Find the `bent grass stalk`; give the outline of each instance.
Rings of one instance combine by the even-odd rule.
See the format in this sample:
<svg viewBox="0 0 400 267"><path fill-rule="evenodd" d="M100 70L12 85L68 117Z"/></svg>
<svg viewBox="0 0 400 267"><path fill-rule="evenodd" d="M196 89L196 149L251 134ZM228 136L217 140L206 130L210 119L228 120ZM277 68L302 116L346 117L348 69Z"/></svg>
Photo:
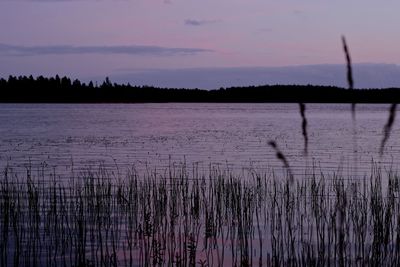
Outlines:
<svg viewBox="0 0 400 267"><path fill-rule="evenodd" d="M346 42L345 36L342 36L342 43L346 61L347 77L348 86L349 90L353 90L354 88L354 81L352 71L352 63L350 54L347 43ZM351 109L353 121L355 120L355 103L353 102L351 106Z"/></svg>
<svg viewBox="0 0 400 267"><path fill-rule="evenodd" d="M347 75L348 89L349 89L351 93L353 93L354 90L354 83L352 67L352 63L349 49L346 41L345 36L342 36L342 41L343 49L345 54L346 62ZM357 156L357 130L356 125L355 110L356 104L353 99L351 106L351 110L353 127L353 143L354 165L354 175L357 176L357 167L358 163ZM351 98L354 99L354 94L351 94Z"/></svg>
<svg viewBox="0 0 400 267"><path fill-rule="evenodd" d="M303 103L299 103L300 113L302 120L302 133L304 141L304 153L306 157L308 154L308 143L307 126L307 120L305 112L306 110L306 105Z"/></svg>
<svg viewBox="0 0 400 267"><path fill-rule="evenodd" d="M383 132L383 137L381 142L380 151L380 155L382 156L383 154L385 145L390 136L391 130L394 123L396 113L397 103L392 103L389 110L389 115L388 120L384 127Z"/></svg>
<svg viewBox="0 0 400 267"><path fill-rule="evenodd" d="M289 180L291 184L292 183L294 182L294 177L292 172L288 161L284 155L278 147L275 141L269 141L268 144L270 146L275 150L276 154L276 158L282 162L284 166L284 167L287 171L289 176Z"/></svg>

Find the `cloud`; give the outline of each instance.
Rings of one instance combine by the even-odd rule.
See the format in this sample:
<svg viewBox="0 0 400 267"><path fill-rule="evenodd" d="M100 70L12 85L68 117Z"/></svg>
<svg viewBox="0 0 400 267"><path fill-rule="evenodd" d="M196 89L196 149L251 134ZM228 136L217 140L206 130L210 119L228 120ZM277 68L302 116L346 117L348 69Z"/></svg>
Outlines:
<svg viewBox="0 0 400 267"><path fill-rule="evenodd" d="M177 48L154 46L135 45L123 46L81 46L63 45L41 46L24 46L4 44L0 44L0 54L14 56L29 56L52 55L90 54L115 54L138 55L168 56L183 55L192 55L207 52L213 52L213 50L198 48Z"/></svg>
<svg viewBox="0 0 400 267"><path fill-rule="evenodd" d="M272 30L274 29L267 27L263 27L265 28L260 28L254 31L254 34L258 35L262 34L261 35L269 34L274 31Z"/></svg>
<svg viewBox="0 0 400 267"><path fill-rule="evenodd" d="M301 20L307 19L307 13L305 11L296 9L297 10L293 10L293 12L292 12L294 16L298 17L299 19L303 19Z"/></svg>
<svg viewBox="0 0 400 267"><path fill-rule="evenodd" d="M295 9L297 10L293 10L293 14L296 15L302 15L305 13L301 10Z"/></svg>
<svg viewBox="0 0 400 267"><path fill-rule="evenodd" d="M209 24L213 24L219 22L218 20L200 20L190 19L186 19L185 21L184 19L184 24L188 26L201 26Z"/></svg>

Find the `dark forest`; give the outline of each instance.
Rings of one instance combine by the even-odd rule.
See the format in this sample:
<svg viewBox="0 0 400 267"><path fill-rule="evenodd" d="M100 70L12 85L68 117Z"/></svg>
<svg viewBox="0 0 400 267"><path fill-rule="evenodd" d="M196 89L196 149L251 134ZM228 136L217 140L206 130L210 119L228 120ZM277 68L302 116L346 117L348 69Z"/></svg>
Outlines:
<svg viewBox="0 0 400 267"><path fill-rule="evenodd" d="M227 103L231 102L264 103L295 103L300 102L311 103L397 103L400 99L400 88L372 89L359 89L351 90L330 86L300 85L270 85L241 87L221 88L213 90L174 88L159 88L148 86L133 86L129 84L119 84L113 83L107 78L101 83L97 85L92 82L86 83L57 75L56 77L46 78L42 76L35 78L31 76L10 76L6 79L0 79L0 103L149 103L172 102L206 102Z"/></svg>

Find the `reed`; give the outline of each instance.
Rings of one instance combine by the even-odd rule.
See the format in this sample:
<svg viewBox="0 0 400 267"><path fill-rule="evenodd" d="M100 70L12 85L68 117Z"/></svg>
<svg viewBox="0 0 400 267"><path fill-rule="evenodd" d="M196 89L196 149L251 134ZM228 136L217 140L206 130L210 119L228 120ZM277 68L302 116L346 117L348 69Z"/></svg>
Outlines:
<svg viewBox="0 0 400 267"><path fill-rule="evenodd" d="M389 110L389 115L388 120L384 127L383 132L383 137L381 142L380 151L380 155L382 156L383 154L385 145L390 136L391 130L394 123L396 113L397 103L392 103Z"/></svg>
<svg viewBox="0 0 400 267"><path fill-rule="evenodd" d="M304 141L304 153L307 157L308 153L308 142L307 125L307 120L305 112L306 110L306 105L303 103L299 103L300 113L302 120L302 133Z"/></svg>
<svg viewBox="0 0 400 267"><path fill-rule="evenodd" d="M294 179L294 177L289 164L288 160L278 147L276 143L276 142L271 140L271 141L268 142L268 145L273 148L276 153L276 158L282 162L284 167L287 171L289 176L289 179L290 183L293 183Z"/></svg>
<svg viewBox="0 0 400 267"><path fill-rule="evenodd" d="M345 36L342 36L342 40L343 50L345 54L346 63L347 71L347 79L349 91L354 89L354 84L352 67L352 63L350 53L346 40ZM353 121L355 120L355 105L357 105L353 102L351 106L351 109Z"/></svg>
<svg viewBox="0 0 400 267"><path fill-rule="evenodd" d="M38 178L29 173L24 177L6 171L0 182L0 253L2 266L147 266L250 266L344 265L368 265L391 266L400 264L400 205L398 201L400 189L399 177L393 172L386 173L377 169L365 180L353 180L337 175L311 174L303 179L292 181L272 172L262 173L253 169L242 175L213 167L207 171L183 166L179 168L171 166L170 172L141 174L131 170L119 179L114 179L108 170L101 169L76 176L75 183L64 183L49 177ZM39 183L41 179L54 182Z"/></svg>
<svg viewBox="0 0 400 267"><path fill-rule="evenodd" d="M354 87L354 83L352 67L352 63L349 49L346 40L344 36L342 36L342 42L343 48L345 55L346 61L347 77L348 87L350 91L353 91ZM351 109L353 128L353 145L354 165L354 169L353 173L356 177L357 175L358 164L357 155L358 148L357 141L357 130L355 113L356 111L356 103L353 101L351 105Z"/></svg>

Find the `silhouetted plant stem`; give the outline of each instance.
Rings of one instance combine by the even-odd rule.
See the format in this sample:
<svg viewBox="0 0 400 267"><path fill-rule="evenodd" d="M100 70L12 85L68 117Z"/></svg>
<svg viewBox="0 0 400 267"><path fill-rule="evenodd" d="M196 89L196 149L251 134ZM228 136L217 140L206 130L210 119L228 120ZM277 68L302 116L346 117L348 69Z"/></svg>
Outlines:
<svg viewBox="0 0 400 267"><path fill-rule="evenodd" d="M342 40L343 48L345 54L347 71L347 75L348 89L353 92L354 87L354 83L352 67L352 63L349 49L344 36L342 36ZM353 127L353 144L354 166L354 175L357 176L357 169L358 165L357 154L358 147L357 146L357 131L355 114L355 110L356 104L353 99L352 105L351 103L351 108Z"/></svg>
<svg viewBox="0 0 400 267"><path fill-rule="evenodd" d="M307 157L308 153L308 143L307 126L307 119L305 113L306 109L306 105L303 103L299 103L300 113L300 114L302 118L302 133L304 140L304 153Z"/></svg>
<svg viewBox="0 0 400 267"><path fill-rule="evenodd" d="M349 91L354 89L354 83L352 71L352 63L350 53L347 45L346 40L344 36L342 36L342 40L343 48L345 55L347 66L347 79ZM355 104L353 101L351 108L353 120L355 120Z"/></svg>
<svg viewBox="0 0 400 267"><path fill-rule="evenodd" d="M289 179L290 183L293 183L294 181L294 177L289 164L286 158L282 152L280 150L277 145L275 141L269 141L268 144L275 150L277 159L278 159L283 163L284 167L287 171L289 175Z"/></svg>
<svg viewBox="0 0 400 267"><path fill-rule="evenodd" d="M380 151L380 155L382 156L383 154L385 145L390 136L391 130L394 123L395 118L396 114L397 103L392 103L389 110L389 115L388 120L384 127L383 132L383 137L381 142Z"/></svg>
<svg viewBox="0 0 400 267"><path fill-rule="evenodd" d="M247 266L268 264L272 266L348 266L353 264L363 266L398 266L400 255L400 204L398 200L400 189L400 179L395 172L381 172L378 168L362 182L335 175L313 174L305 180L296 179L295 184L280 175L276 176L272 173L259 173L252 169L250 177L218 169L210 169L209 173L190 175L189 171L173 168L169 174L150 173L149 176L130 173L122 180L110 180L106 170L77 178L79 183L66 185L54 181L42 186L33 179L18 179L17 175L10 178L0 177L0 240L7 240L9 246L1 246L2 266L63 266L67 267L90 266L229 266L236 265ZM224 248L231 251L229 258L224 261ZM277 150L276 144L272 141L270 145Z"/></svg>

